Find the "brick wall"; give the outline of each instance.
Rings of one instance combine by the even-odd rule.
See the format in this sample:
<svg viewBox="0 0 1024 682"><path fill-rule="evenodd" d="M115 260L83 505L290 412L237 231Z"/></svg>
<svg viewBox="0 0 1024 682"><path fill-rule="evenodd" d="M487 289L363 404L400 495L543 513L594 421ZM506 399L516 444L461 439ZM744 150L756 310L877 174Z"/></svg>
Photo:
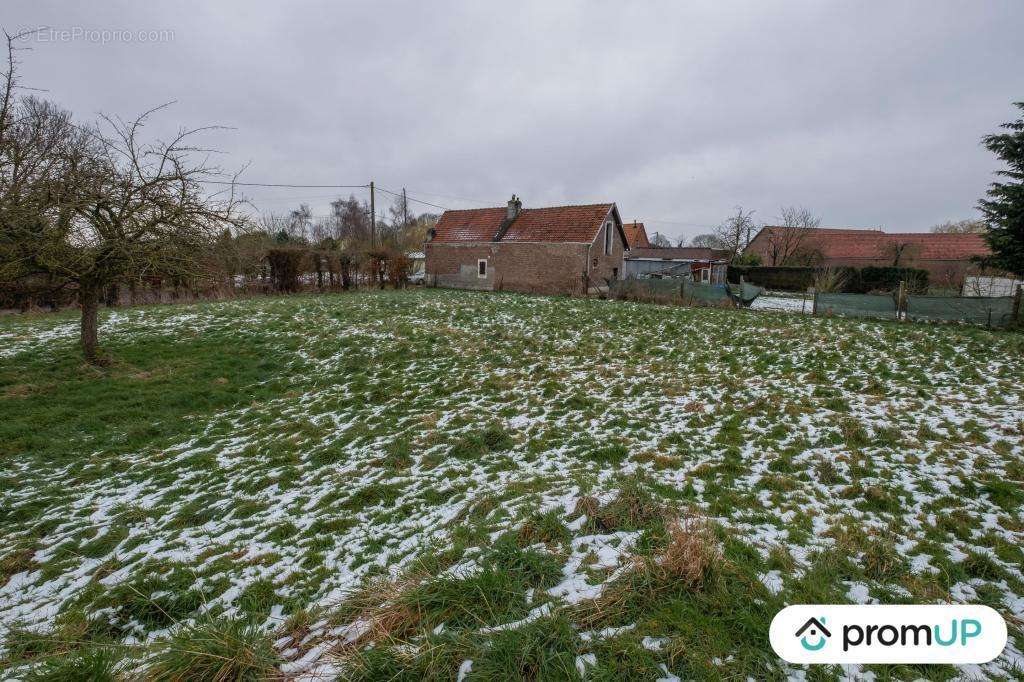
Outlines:
<svg viewBox="0 0 1024 682"><path fill-rule="evenodd" d="M456 288L515 291L527 293L554 294L582 294L583 275L586 270L588 245L571 243L487 242L483 243L426 243L426 284ZM478 259L487 259L487 277L479 278L477 267ZM612 266L607 264L615 257L604 257L601 250L601 264L610 272ZM622 248L620 242L618 248L620 273Z"/></svg>
<svg viewBox="0 0 1024 682"><path fill-rule="evenodd" d="M594 241L590 246L590 272L589 277L591 286L606 286L606 280L623 278L623 266L624 246L620 235L613 219L610 215L604 226L599 231ZM612 233L611 249L610 255L605 253L605 234L609 229Z"/></svg>

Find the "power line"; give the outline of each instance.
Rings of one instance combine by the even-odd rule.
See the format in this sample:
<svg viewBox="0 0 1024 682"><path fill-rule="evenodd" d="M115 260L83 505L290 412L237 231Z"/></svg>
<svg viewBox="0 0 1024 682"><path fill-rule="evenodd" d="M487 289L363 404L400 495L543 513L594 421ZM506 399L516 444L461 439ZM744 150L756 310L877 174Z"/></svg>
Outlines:
<svg viewBox="0 0 1024 682"><path fill-rule="evenodd" d="M340 189L369 188L368 184L354 185L324 185L302 184L264 183L256 183L206 180L198 181L205 184L230 185L238 186L261 187L298 188L323 189Z"/></svg>
<svg viewBox="0 0 1024 682"><path fill-rule="evenodd" d="M718 226L714 225L700 224L689 223L677 221L647 218L643 220L637 220L637 222L663 223L691 227L695 227L712 229Z"/></svg>
<svg viewBox="0 0 1024 682"><path fill-rule="evenodd" d="M314 189L369 189L370 184L343 184L339 185L321 184L275 183L245 182L210 180L200 180L204 184L227 186L277 188ZM451 195L436 194L428 192L417 192L427 196L436 196L487 205L493 203L490 202ZM450 210L449 207L423 200L407 194L405 199L443 210ZM393 196L402 196L399 192L376 186L376 188ZM313 199L318 197L295 197ZM273 198L272 200L282 200L285 198Z"/></svg>
<svg viewBox="0 0 1024 682"><path fill-rule="evenodd" d="M340 185L320 184L272 183L240 182L209 180L200 180L203 184L248 187L309 189L370 189L370 184L344 184ZM416 193L428 196L435 196L486 205L500 205L500 202L492 202L464 197L434 193L416 190ZM667 224L712 229L715 225L696 224L678 221L647 218L644 222ZM453 210L448 207L420 199L406 192L404 199L442 210ZM403 194L377 185L374 188L399 198ZM261 201L265 203L271 201L285 201L291 198L279 197L272 197ZM329 198L329 196L311 196L307 197L295 197L295 199L312 199Z"/></svg>
<svg viewBox="0 0 1024 682"><path fill-rule="evenodd" d="M333 199L338 198L338 193L332 194L306 195L277 196L263 197L258 198L259 203L271 203L290 202L310 200L316 200Z"/></svg>
<svg viewBox="0 0 1024 682"><path fill-rule="evenodd" d="M419 199L417 199L407 194L406 195L405 199L413 201L443 210L450 210L449 207L439 205ZM397 197L403 196L401 193L386 189L376 184L376 189Z"/></svg>
<svg viewBox="0 0 1024 682"><path fill-rule="evenodd" d="M432 197L437 197L456 200L473 203L480 204L487 206L498 206L503 202L495 202L476 199L453 195L448 195L423 191L415 189L411 191L416 194Z"/></svg>

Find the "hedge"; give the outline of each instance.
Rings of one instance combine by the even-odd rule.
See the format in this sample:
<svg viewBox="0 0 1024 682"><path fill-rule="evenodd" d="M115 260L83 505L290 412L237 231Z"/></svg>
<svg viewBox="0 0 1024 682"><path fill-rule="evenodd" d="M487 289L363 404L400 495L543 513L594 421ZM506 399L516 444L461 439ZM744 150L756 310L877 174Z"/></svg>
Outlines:
<svg viewBox="0 0 1024 682"><path fill-rule="evenodd" d="M727 281L734 284L739 284L741 277L745 281L764 288L777 290L800 291L805 291L812 286L816 269L812 267L780 266L737 266L729 265L727 272Z"/></svg>
<svg viewBox="0 0 1024 682"><path fill-rule="evenodd" d="M863 268L845 267L837 268L842 276L841 293L868 293L874 291L895 291L902 280L908 282L908 293L927 293L929 281L929 271L917 268L868 266ZM793 291L805 291L814 285L815 275L825 269L821 268L788 266L734 266L730 265L727 272L727 280L731 283L739 283L741 278L745 281L767 289Z"/></svg>

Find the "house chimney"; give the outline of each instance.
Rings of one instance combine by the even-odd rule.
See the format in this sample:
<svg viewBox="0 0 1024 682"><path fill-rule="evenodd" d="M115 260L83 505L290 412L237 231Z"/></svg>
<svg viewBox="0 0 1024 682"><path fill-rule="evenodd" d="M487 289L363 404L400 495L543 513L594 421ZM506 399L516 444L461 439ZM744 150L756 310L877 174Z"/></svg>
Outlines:
<svg viewBox="0 0 1024 682"><path fill-rule="evenodd" d="M511 200L509 200L507 207L507 221L511 222L517 217L521 209L522 201L513 194Z"/></svg>

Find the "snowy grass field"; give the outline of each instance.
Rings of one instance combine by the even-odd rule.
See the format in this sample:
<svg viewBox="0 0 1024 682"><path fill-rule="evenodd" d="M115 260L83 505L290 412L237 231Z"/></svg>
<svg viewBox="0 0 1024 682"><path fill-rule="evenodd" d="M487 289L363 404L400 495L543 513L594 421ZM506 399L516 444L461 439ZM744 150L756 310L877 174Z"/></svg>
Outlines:
<svg viewBox="0 0 1024 682"><path fill-rule="evenodd" d="M692 309L617 302L427 290L279 298L107 311L100 337L114 363L102 371L80 363L74 315L7 317L0 327L0 677L59 680L73 670L151 679L199 679L219 670L255 679L625 679L1022 678L1024 665L1024 335L970 328L815 318L781 312ZM936 603L949 601L989 604L1007 619L1011 639L1001 658L983 666L800 667L783 664L768 647L768 623L787 603Z"/></svg>

